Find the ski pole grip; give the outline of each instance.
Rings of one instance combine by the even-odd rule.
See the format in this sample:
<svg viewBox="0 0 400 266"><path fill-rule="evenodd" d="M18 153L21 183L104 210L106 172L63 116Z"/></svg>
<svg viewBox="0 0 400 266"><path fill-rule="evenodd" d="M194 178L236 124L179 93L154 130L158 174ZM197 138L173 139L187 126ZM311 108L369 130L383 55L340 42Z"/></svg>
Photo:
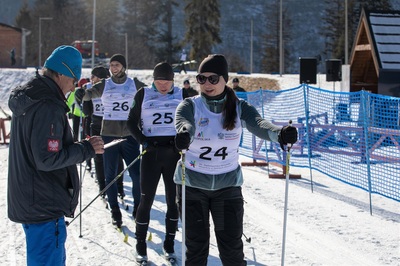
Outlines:
<svg viewBox="0 0 400 266"><path fill-rule="evenodd" d="M287 143L286 147L287 145L287 151L289 152L291 148L293 145L292 143ZM288 123L288 126L291 127L292 127L292 120L290 119Z"/></svg>

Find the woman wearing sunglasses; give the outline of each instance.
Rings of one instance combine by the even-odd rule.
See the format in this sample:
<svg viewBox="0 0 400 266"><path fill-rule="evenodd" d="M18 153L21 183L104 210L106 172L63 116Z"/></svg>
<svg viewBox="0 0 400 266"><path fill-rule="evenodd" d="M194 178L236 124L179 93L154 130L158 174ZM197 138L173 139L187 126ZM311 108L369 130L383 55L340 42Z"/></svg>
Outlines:
<svg viewBox="0 0 400 266"><path fill-rule="evenodd" d="M239 156L238 150L243 126L259 138L280 143L282 147L288 143L295 143L297 139L297 131L294 127L288 126L281 128L263 119L256 109L244 100L239 100L232 88L226 86L228 79L228 65L224 55L210 55L201 62L196 79L200 86L201 95L185 99L178 107L176 111L175 124L177 132L175 139L176 147L180 150L187 150L184 162L179 162L175 174L175 181L178 185L178 192L179 206L181 211L182 171L182 163L185 163L186 208L185 212L186 232L186 265L206 265L209 251L210 225L210 212L214 222L216 238L222 264L231 266L238 265L246 265L244 258L242 237L243 229L243 198L241 190L243 179L241 168L238 162Z"/></svg>

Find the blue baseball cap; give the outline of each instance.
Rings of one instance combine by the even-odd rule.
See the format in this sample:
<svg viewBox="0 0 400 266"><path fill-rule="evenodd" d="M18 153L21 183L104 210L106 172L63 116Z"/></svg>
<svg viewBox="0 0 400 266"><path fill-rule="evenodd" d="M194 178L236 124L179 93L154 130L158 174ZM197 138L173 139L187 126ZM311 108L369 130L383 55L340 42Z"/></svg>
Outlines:
<svg viewBox="0 0 400 266"><path fill-rule="evenodd" d="M63 75L73 78L77 81L81 78L82 64L82 57L80 52L75 48L71 46L66 45L62 45L55 49L52 53L46 60L44 66L45 67Z"/></svg>

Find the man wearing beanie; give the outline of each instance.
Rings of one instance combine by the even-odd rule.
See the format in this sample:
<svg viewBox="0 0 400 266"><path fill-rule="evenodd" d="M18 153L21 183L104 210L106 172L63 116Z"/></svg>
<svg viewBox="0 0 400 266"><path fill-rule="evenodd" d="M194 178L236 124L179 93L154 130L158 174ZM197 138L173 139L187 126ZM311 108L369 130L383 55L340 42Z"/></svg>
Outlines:
<svg viewBox="0 0 400 266"><path fill-rule="evenodd" d="M102 103L101 98L94 98L90 101L83 101L83 109L84 113L91 117L89 125L84 126L89 128L90 135L100 135L103 117L103 110L104 108ZM89 89L95 84L102 81L102 80L110 77L110 73L108 69L102 66L95 66L91 72L91 82L86 84L84 89ZM105 179L103 159L103 155L96 155L94 159L96 177L99 188L99 192L105 188ZM124 196L123 178L119 178L117 182L118 194L122 199ZM123 164L122 158L120 158L118 168L119 174L123 169L124 165ZM105 193L101 195L103 200L105 200Z"/></svg>
<svg viewBox="0 0 400 266"><path fill-rule="evenodd" d="M120 54L114 54L110 59L110 69L112 73L112 75L117 77L119 76L121 77L125 75L126 67L126 60L124 56ZM111 68L111 62L117 62L123 67L121 68ZM119 70L117 71L119 72L115 72L115 71ZM114 73L113 71L114 70Z"/></svg>
<svg viewBox="0 0 400 266"><path fill-rule="evenodd" d="M188 94L189 97L191 97L195 96L199 94L199 92L192 87L191 88L189 80L184 80L183 85L183 89L185 89Z"/></svg>
<svg viewBox="0 0 400 266"><path fill-rule="evenodd" d="M233 86L232 89L236 92L246 92L243 88L239 86L239 80L238 78L234 78L232 81Z"/></svg>
<svg viewBox="0 0 400 266"><path fill-rule="evenodd" d="M176 147L180 150L186 150L185 160L178 162L174 180L178 187L178 200L182 218L186 224L186 265L206 265L209 252L210 232L210 221L209 212L212 215L220 258L223 265L237 266L246 264L244 258L242 237L243 229L243 199L241 188L243 181L243 175L238 161L239 156L238 152L243 124L253 134L262 139L280 143L282 147L289 143L294 144L297 140L297 129L288 126L281 128L262 118L256 109L244 100L238 99L234 91L226 85L228 78L228 65L224 55L209 55L200 64L196 78L200 85L201 97L186 98L177 108L175 119L176 134L175 141ZM186 209L182 210L182 179L183 171L185 171L186 201Z"/></svg>
<svg viewBox="0 0 400 266"><path fill-rule="evenodd" d="M104 169L105 169L106 187L118 174L118 161L121 156L127 165L130 165L136 158L140 158L139 145L131 135L127 127L127 122L130 106L131 108L137 89L134 80L126 75L126 61L124 56L120 54L115 54L110 59L110 67L111 77L103 80L90 88L85 90L77 90L75 94L78 100L89 101L96 98L101 98L104 110L101 132L101 136L106 144L121 138L125 140L118 144L110 147L105 150L103 157ZM118 191L117 184L113 183L106 192L108 203L111 210L112 224L120 228L122 224L122 216L118 202ZM135 217L140 201L140 160L139 160L128 169L132 182L132 191L134 202L132 216Z"/></svg>
<svg viewBox="0 0 400 266"><path fill-rule="evenodd" d="M8 104L13 113L11 125L11 132L9 152L8 191L8 216L10 220L22 224L26 237L27 265L65 265L66 261L65 243L66 239L66 227L64 216L73 217L78 201L80 186L79 177L76 165L95 156L104 152L104 144L100 136L95 136L78 142L74 142L67 116L68 108L65 97L67 93L75 89L74 84L80 79L82 60L80 52L71 46L60 46L54 50L45 62L42 75L37 72L35 77L26 84L12 90Z"/></svg>
<svg viewBox="0 0 400 266"><path fill-rule="evenodd" d="M172 262L177 260L174 251L174 240L179 217L177 205L175 201L176 197L176 187L173 180L173 176L176 164L180 157L179 152L175 149L174 138L176 133L174 125L175 110L178 105L183 99L187 97L186 91L174 86L173 80L174 74L171 65L165 62L161 62L154 67L153 75L154 81L150 87L145 87L139 90L135 97L128 119L128 127L135 139L142 144L142 148L147 151L142 157L140 173L141 173L141 191L142 193L141 202L136 215L136 260L141 263L147 260L147 252L146 237L149 225L151 208L155 197L155 193L161 176L162 175L165 186L165 195L167 206L165 221L166 232L163 244L164 255Z"/></svg>

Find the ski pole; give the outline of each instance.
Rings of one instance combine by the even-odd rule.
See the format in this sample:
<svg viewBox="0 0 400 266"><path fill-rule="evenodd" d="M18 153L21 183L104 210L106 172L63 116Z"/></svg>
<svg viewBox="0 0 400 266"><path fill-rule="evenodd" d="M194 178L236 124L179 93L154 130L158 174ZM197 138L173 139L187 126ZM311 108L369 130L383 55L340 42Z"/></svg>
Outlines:
<svg viewBox="0 0 400 266"><path fill-rule="evenodd" d="M244 233L241 234L245 237L246 241L246 242L251 243L251 237L247 237Z"/></svg>
<svg viewBox="0 0 400 266"><path fill-rule="evenodd" d="M186 220L185 216L186 214L186 198L185 179L185 156L186 150L182 150L181 152L182 156L182 266L185 266L185 262L186 258L185 253L186 255L186 246L185 242L186 232L185 228Z"/></svg>
<svg viewBox="0 0 400 266"><path fill-rule="evenodd" d="M79 141L82 141L83 129L83 120L82 103L77 103L75 100L75 103L79 105L80 113L79 128L78 137ZM83 195L82 190L84 176L83 172L82 161L80 164L80 186L79 190L80 200L80 213L82 213L82 199ZM82 216L80 216L80 232L79 237L82 238Z"/></svg>
<svg viewBox="0 0 400 266"><path fill-rule="evenodd" d="M292 144L291 143L287 143L286 148L286 153L287 151L286 158L286 167L285 186L285 195L284 214L283 234L282 247L281 266L284 266L285 249L286 235L287 214L288 198L289 178L289 172L290 154L290 150L292 146ZM292 126L292 120L289 120L289 126Z"/></svg>
<svg viewBox="0 0 400 266"><path fill-rule="evenodd" d="M111 181L102 191L100 191L98 195L79 213L69 222L65 222L68 227L76 218L80 217L85 210L99 197L108 190L108 188L112 186L120 177L124 175L124 173L138 161L147 151L148 150L145 150L135 158L128 166Z"/></svg>

